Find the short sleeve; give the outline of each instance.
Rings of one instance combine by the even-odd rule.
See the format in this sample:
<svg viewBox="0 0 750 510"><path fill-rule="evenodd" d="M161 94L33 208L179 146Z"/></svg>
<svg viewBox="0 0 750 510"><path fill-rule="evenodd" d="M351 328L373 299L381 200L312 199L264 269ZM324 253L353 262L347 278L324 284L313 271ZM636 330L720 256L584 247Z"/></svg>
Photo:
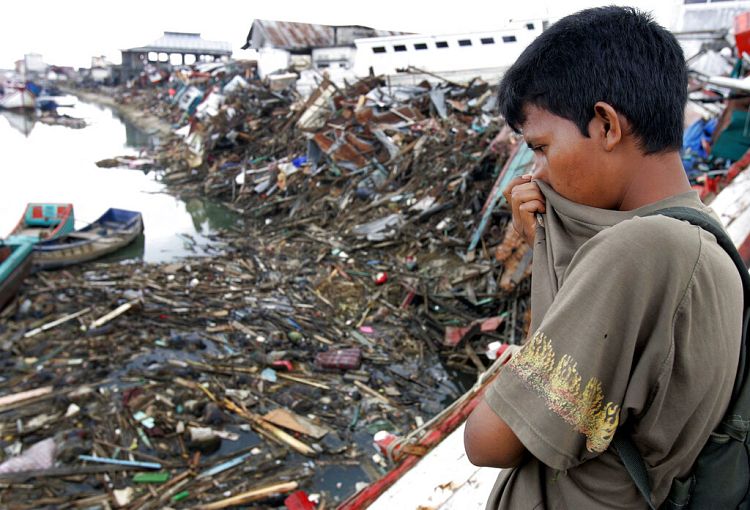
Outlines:
<svg viewBox="0 0 750 510"><path fill-rule="evenodd" d="M572 259L559 290L539 327L488 388L485 399L497 415L507 423L531 454L550 467L564 471L604 452L608 448L621 418L621 408L627 392L628 409L647 406L650 388L656 384L671 341L672 318L690 278L690 253L684 263L674 264L662 254L681 247L684 242L667 231L661 238L657 235L662 229L657 221L637 218L601 232L583 245Z"/></svg>

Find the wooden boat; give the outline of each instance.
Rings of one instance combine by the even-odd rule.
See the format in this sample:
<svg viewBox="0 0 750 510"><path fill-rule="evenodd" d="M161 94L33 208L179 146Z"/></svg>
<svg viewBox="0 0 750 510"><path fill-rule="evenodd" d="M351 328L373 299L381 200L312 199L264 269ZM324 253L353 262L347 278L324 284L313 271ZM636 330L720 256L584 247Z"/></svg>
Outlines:
<svg viewBox="0 0 750 510"><path fill-rule="evenodd" d="M0 310L2 310L5 306L15 295L31 268L33 243L12 243L0 244Z"/></svg>
<svg viewBox="0 0 750 510"><path fill-rule="evenodd" d="M56 238L37 243L34 247L33 263L35 269L52 269L89 261L119 250L134 241L143 230L142 213L128 210L109 208L100 218L83 228Z"/></svg>
<svg viewBox="0 0 750 510"><path fill-rule="evenodd" d="M44 240L52 239L68 233L74 230L74 213L72 204L40 203L29 203L20 220L8 237L7 241L18 242L29 242L34 243Z"/></svg>
<svg viewBox="0 0 750 510"><path fill-rule="evenodd" d="M745 165L733 179L716 197L710 204L711 208L716 212L747 266L750 261L750 170L750 161L746 161Z"/></svg>
<svg viewBox="0 0 750 510"><path fill-rule="evenodd" d="M395 461L394 467L382 477L353 495L339 505L336 510L358 510L367 508L371 510L416 510L428 508L435 510L462 510L483 508L498 474L498 469L476 467L469 462L463 447L463 425L467 417L480 401L484 392L501 368L520 347L505 345L492 365L469 391L434 418L405 438L399 438L387 444L379 443L387 457Z"/></svg>
<svg viewBox="0 0 750 510"><path fill-rule="evenodd" d="M0 108L7 109L34 109L36 105L36 99L33 93L24 87L16 88L11 89L4 95L0 98Z"/></svg>

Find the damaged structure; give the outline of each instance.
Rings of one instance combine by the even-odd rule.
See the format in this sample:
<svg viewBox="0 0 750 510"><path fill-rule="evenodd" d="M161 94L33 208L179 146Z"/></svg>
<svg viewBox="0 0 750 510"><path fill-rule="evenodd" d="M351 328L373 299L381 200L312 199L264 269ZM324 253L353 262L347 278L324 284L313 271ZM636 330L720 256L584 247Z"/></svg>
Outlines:
<svg viewBox="0 0 750 510"><path fill-rule="evenodd" d="M541 20L533 20L511 23L502 29L477 33L417 34L379 30L361 26L333 26L265 20L254 20L242 49L255 49L258 53L258 70L261 77L288 70L301 73L302 88L312 91L325 73L338 86L367 76L384 75L391 77L393 83L415 85L424 80L436 82L444 78L461 81L477 77L487 80L497 80L529 43L542 32L547 23Z"/></svg>
<svg viewBox="0 0 750 510"><path fill-rule="evenodd" d="M136 76L148 66L159 68L169 68L173 65L179 65L226 59L232 56L231 44L227 42L205 40L201 38L200 33L174 32L165 32L162 37L145 46L121 50L122 57L121 76L123 81L130 80Z"/></svg>
<svg viewBox="0 0 750 510"><path fill-rule="evenodd" d="M355 40L360 39L404 34L400 32L386 31L357 25L338 26L267 20L254 20L242 49L255 49L258 53L258 69L261 77L279 70L285 70L290 67L301 69L312 67L316 69L334 68L351 69L355 50Z"/></svg>

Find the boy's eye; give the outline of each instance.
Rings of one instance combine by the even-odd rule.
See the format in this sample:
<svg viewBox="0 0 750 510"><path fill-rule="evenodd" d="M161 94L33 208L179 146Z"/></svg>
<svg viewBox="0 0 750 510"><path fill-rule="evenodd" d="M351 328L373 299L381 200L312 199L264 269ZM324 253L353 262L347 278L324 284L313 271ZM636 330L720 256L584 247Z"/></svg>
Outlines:
<svg viewBox="0 0 750 510"><path fill-rule="evenodd" d="M543 145L540 145L532 147L532 151L537 152L542 152L543 154L545 146Z"/></svg>

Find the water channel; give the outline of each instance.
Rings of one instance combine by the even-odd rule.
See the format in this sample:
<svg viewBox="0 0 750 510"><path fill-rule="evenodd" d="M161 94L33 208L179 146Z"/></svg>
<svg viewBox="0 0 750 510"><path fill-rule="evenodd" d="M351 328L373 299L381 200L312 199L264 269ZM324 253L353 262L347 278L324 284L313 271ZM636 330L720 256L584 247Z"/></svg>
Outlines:
<svg viewBox="0 0 750 510"><path fill-rule="evenodd" d="M141 147L157 142L122 119L111 109L73 100L74 106L58 109L61 113L86 119L89 125L82 129L43 124L30 117L6 111L0 111L0 154L3 178L0 188L0 239L15 227L28 202L60 202L74 204L77 229L95 220L109 207L134 210L142 212L145 228L144 237L116 257L142 258L146 262L159 262L192 255L203 255L211 242L208 237L218 229L235 225L240 220L233 212L217 203L201 199L181 200L167 193L165 185L158 181L155 173L123 168L99 168L94 163L99 160L124 155L137 155Z"/></svg>
<svg viewBox="0 0 750 510"><path fill-rule="evenodd" d="M96 219L109 207L137 210L142 213L145 227L144 237L105 260L142 258L146 262L159 262L187 256L208 254L204 246L221 249L208 238L216 230L237 225L240 220L235 213L215 202L203 199L180 200L169 194L154 172L145 174L141 171L122 168L98 168L95 161L125 155L137 155L141 148L156 143L154 139L123 120L112 109L76 100L75 107L60 109L61 113L86 119L89 125L82 129L47 125L20 114L0 110L0 156L3 162L3 182L0 186L0 239L15 227L28 202L61 202L74 204L77 229ZM316 471L310 481L311 491L327 491L337 502L355 491L355 483L368 479L367 475L357 463L351 461L342 463L332 462ZM250 447L262 441L258 436L235 425L227 425L226 429L239 435L239 441L224 441L222 448L214 455L230 455L233 451ZM168 358L182 359L190 355L180 351L156 349L132 360L122 373L134 368L162 362ZM364 451L370 450L372 433L364 430L355 435L354 440ZM293 453L284 461L290 465L302 465L310 460Z"/></svg>

